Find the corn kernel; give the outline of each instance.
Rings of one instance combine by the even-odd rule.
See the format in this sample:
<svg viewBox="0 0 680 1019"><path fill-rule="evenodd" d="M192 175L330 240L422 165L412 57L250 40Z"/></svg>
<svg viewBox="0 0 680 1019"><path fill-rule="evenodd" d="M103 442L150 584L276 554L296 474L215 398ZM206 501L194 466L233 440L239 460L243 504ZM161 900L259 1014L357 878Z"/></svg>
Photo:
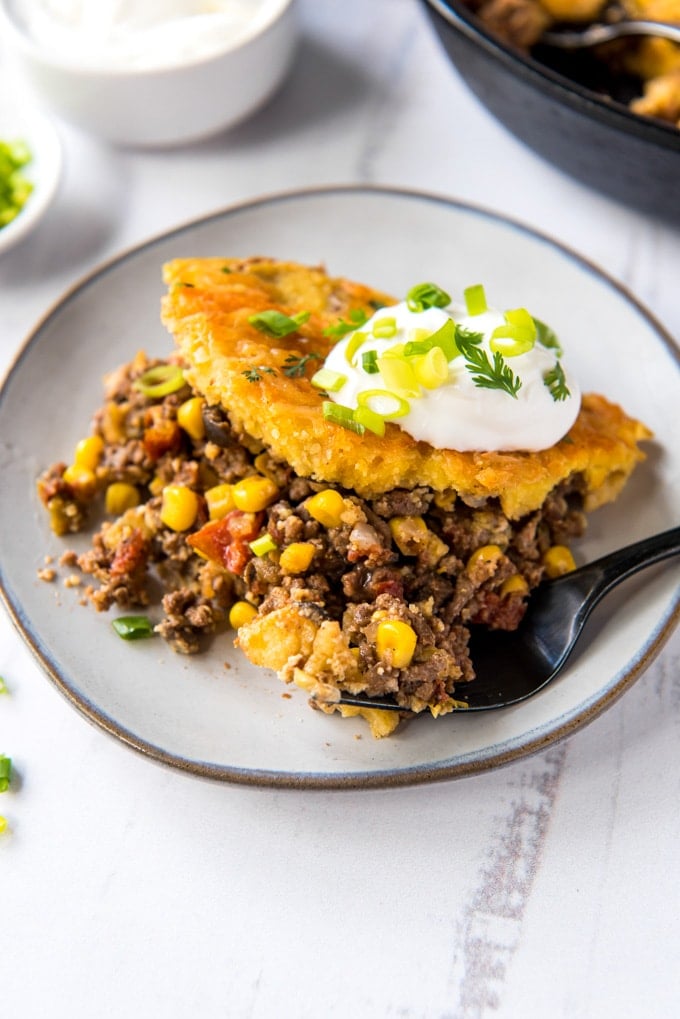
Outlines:
<svg viewBox="0 0 680 1019"><path fill-rule="evenodd" d="M138 490L132 484L121 482L113 482L107 488L105 496L105 508L107 513L118 516L127 510L136 507L140 502L140 498Z"/></svg>
<svg viewBox="0 0 680 1019"><path fill-rule="evenodd" d="M388 619L379 623L376 634L376 648L379 658L395 668L406 668L411 662L414 654L417 641L416 633L410 625L400 620Z"/></svg>
<svg viewBox="0 0 680 1019"><path fill-rule="evenodd" d="M160 518L164 525L175 531L184 531L191 527L195 520L198 513L199 503L196 493L185 485L168 485L163 490Z"/></svg>
<svg viewBox="0 0 680 1019"><path fill-rule="evenodd" d="M258 512L266 508L279 495L279 489L271 480L261 475L251 475L234 484L232 488L233 501L237 509L246 512Z"/></svg>
<svg viewBox="0 0 680 1019"><path fill-rule="evenodd" d="M177 421L181 428L194 440L200 440L204 438L205 434L205 426L202 414L204 403L202 397L193 397L181 404L177 411Z"/></svg>
<svg viewBox="0 0 680 1019"><path fill-rule="evenodd" d="M237 629L251 622L257 615L257 611L255 607L246 601L238 601L232 605L229 614L229 623L233 629Z"/></svg>
<svg viewBox="0 0 680 1019"><path fill-rule="evenodd" d="M281 552L280 561L280 566L284 572L293 574L302 573L307 570L311 563L315 553L315 546L309 542L293 542Z"/></svg>
<svg viewBox="0 0 680 1019"><path fill-rule="evenodd" d="M204 495L207 503L210 519L215 520L224 518L226 514L235 508L233 493L231 484L222 484L213 487L205 491Z"/></svg>
<svg viewBox="0 0 680 1019"><path fill-rule="evenodd" d="M72 464L66 468L62 476L64 480L76 490L78 494L85 497L91 494L94 490L96 483L94 471L87 467L82 466L78 464Z"/></svg>
<svg viewBox="0 0 680 1019"><path fill-rule="evenodd" d="M328 528L339 527L342 522L341 516L345 509L345 501L339 492L331 488L320 492L309 498L304 504L310 516Z"/></svg>
<svg viewBox="0 0 680 1019"><path fill-rule="evenodd" d="M153 496L159 495L163 490L165 483L162 477L158 475L156 475L149 484L149 490Z"/></svg>
<svg viewBox="0 0 680 1019"><path fill-rule="evenodd" d="M104 442L100 435L93 435L79 441L75 449L74 462L75 465L94 471L99 462L104 449Z"/></svg>
<svg viewBox="0 0 680 1019"><path fill-rule="evenodd" d="M466 569L469 574L478 565L488 563L493 564L499 560L503 554L501 548L495 544L491 544L480 547L474 551L467 561Z"/></svg>
<svg viewBox="0 0 680 1019"><path fill-rule="evenodd" d="M545 571L547 577L552 579L561 576L574 570L576 566L573 556L568 547L561 545L553 545L544 554L542 558Z"/></svg>
<svg viewBox="0 0 680 1019"><path fill-rule="evenodd" d="M505 580L501 586L500 593L502 597L512 594L517 594L524 595L528 593L528 584L524 577L520 574L514 574Z"/></svg>

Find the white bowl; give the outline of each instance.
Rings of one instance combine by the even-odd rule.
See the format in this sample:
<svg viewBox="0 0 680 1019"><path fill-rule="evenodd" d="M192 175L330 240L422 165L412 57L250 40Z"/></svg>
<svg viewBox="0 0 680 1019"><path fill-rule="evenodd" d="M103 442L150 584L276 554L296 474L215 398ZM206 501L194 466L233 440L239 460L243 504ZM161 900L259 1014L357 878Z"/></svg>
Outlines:
<svg viewBox="0 0 680 1019"><path fill-rule="evenodd" d="M42 45L28 32L20 0L0 0L0 31L12 69L39 104L86 131L113 143L136 146L172 146L211 136L239 122L260 107L276 90L290 66L296 42L295 0L263 0L247 30L225 41L222 48L205 56L149 68L121 65L107 65L77 58L58 45Z"/></svg>
<svg viewBox="0 0 680 1019"><path fill-rule="evenodd" d="M51 203L57 191L61 174L62 158L61 144L56 131L47 119L33 111L25 109L12 100L4 88L0 88L0 139L5 140L21 139L27 143L32 155L31 161L22 171L33 186L32 192L19 214L8 224L0 229L0 256L24 238L38 223Z"/></svg>

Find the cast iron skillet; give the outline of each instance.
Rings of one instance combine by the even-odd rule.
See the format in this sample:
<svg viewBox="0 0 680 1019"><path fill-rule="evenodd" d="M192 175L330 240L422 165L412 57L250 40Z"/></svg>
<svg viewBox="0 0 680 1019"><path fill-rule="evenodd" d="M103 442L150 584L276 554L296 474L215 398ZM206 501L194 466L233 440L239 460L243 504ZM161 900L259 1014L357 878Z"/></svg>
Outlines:
<svg viewBox="0 0 680 1019"><path fill-rule="evenodd" d="M587 55L552 54L536 50L536 59L522 55L494 38L460 0L422 0L445 50L470 89L499 121L540 155L575 178L629 206L649 213L680 226L680 128L634 114L624 105L632 93L630 80L605 81L603 68Z"/></svg>

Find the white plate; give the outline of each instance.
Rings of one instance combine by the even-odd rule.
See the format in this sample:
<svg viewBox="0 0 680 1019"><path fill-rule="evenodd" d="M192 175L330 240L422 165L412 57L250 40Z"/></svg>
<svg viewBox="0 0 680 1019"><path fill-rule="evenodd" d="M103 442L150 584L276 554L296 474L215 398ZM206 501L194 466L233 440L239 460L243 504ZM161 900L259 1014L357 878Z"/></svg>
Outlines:
<svg viewBox="0 0 680 1019"><path fill-rule="evenodd" d="M22 139L28 144L33 158L22 171L33 184L33 191L18 216L5 227L0 228L0 256L29 234L37 225L47 210L56 194L61 173L62 159L61 144L56 131L48 120L41 115L16 103L12 92L4 88L0 93L0 139L4 141Z"/></svg>
<svg viewBox="0 0 680 1019"><path fill-rule="evenodd" d="M287 691L273 675L251 667L224 636L203 657L179 658L158 641L127 644L112 632L109 617L79 605L77 590L63 590L35 578L45 554L84 544L54 538L34 491L40 469L58 459L68 459L100 401L102 374L143 347L155 356L172 348L159 320L162 262L177 256L245 256L256 253L326 265L331 273L351 276L398 295L419 280L433 279L454 294L470 283L484 282L493 302L503 306L525 305L556 329L585 388L605 393L652 426L658 439L619 501L593 514L587 537L579 543L578 558L586 560L677 524L680 501L680 455L677 442L678 352L653 318L601 272L548 239L496 215L427 195L371 188L330 188L276 196L230 209L157 238L103 267L67 294L30 337L0 395L0 566L3 595L22 633L57 686L84 715L146 755L195 773L234 782L301 787L356 787L396 785L457 776L489 768L548 745L593 717L634 681L663 642L678 615L677 573L669 566L649 570L614 593L595 615L570 667L553 685L522 705L499 711L414 720L393 738L375 742L361 723L310 711L301 690Z"/></svg>

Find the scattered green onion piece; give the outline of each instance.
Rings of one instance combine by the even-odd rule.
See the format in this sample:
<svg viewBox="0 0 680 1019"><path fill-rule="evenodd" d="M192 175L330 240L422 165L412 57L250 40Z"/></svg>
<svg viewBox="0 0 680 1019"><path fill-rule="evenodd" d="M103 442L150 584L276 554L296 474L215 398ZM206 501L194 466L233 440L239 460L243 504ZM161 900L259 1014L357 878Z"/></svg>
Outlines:
<svg viewBox="0 0 680 1019"><path fill-rule="evenodd" d="M451 299L450 295L437 285L430 282L426 282L414 286L407 292L406 301L409 310L416 312L421 312L427 308L436 307L442 308L446 307L451 303Z"/></svg>
<svg viewBox="0 0 680 1019"><path fill-rule="evenodd" d="M534 334L524 326L508 323L493 330L489 345L492 352L501 354L505 357L512 357L519 356L531 350L535 344Z"/></svg>
<svg viewBox="0 0 680 1019"><path fill-rule="evenodd" d="M377 374L379 370L377 363L377 352L373 349L362 354L362 369L368 374Z"/></svg>
<svg viewBox="0 0 680 1019"><path fill-rule="evenodd" d="M389 339L395 336L397 331L396 319L393 317L383 317L375 322L372 329L373 337L380 339Z"/></svg>
<svg viewBox="0 0 680 1019"><path fill-rule="evenodd" d="M509 309L505 313L505 317L506 321L513 325L521 326L525 328L535 337L537 332L534 320L526 308Z"/></svg>
<svg viewBox="0 0 680 1019"><path fill-rule="evenodd" d="M249 543L249 547L258 558L278 548L276 543L269 534L265 534L250 542Z"/></svg>
<svg viewBox="0 0 680 1019"><path fill-rule="evenodd" d="M356 420L353 409L329 401L325 401L322 406L324 419L341 426L362 436L365 431L365 427Z"/></svg>
<svg viewBox="0 0 680 1019"><path fill-rule="evenodd" d="M0 816L0 835L6 832L8 828L8 821L4 816Z"/></svg>
<svg viewBox="0 0 680 1019"><path fill-rule="evenodd" d="M410 404L396 393L381 389L373 389L360 392L357 396L358 407L365 407L372 410L386 420L390 420L402 417L408 414L410 410Z"/></svg>
<svg viewBox="0 0 680 1019"><path fill-rule="evenodd" d="M449 372L447 359L441 347L434 346L425 354L413 359L413 367L417 381L427 389L435 389L447 382Z"/></svg>
<svg viewBox="0 0 680 1019"><path fill-rule="evenodd" d="M261 332L272 338L282 338L298 330L299 326L305 323L310 317L310 312L302 312L290 317L274 309L269 309L250 316L247 321Z"/></svg>
<svg viewBox="0 0 680 1019"><path fill-rule="evenodd" d="M355 363L353 359L356 353L366 340L368 338L366 333L358 331L349 339L345 351L345 357L349 364L354 367Z"/></svg>
<svg viewBox="0 0 680 1019"><path fill-rule="evenodd" d="M112 627L120 637L126 640L135 640L147 638L153 636L153 625L147 616L123 616L112 621Z"/></svg>
<svg viewBox="0 0 680 1019"><path fill-rule="evenodd" d="M6 791L9 787L11 781L12 765L12 760L3 754L0 757L0 792Z"/></svg>
<svg viewBox="0 0 680 1019"><path fill-rule="evenodd" d="M9 692L9 690L4 677L0 676L0 694L5 694Z"/></svg>
<svg viewBox="0 0 680 1019"><path fill-rule="evenodd" d="M558 358L563 355L563 350L556 334L554 330L539 319L532 317L536 328L538 342L544 347L550 349L554 349Z"/></svg>
<svg viewBox="0 0 680 1019"><path fill-rule="evenodd" d="M310 380L312 385L327 392L338 392L347 380L347 376L329 369L323 368L318 370Z"/></svg>
<svg viewBox="0 0 680 1019"><path fill-rule="evenodd" d="M431 334L427 341L430 348L434 347L438 347L442 349L446 358L447 362L452 360L461 354L456 341L456 325L452 319L448 319L435 333Z"/></svg>
<svg viewBox="0 0 680 1019"><path fill-rule="evenodd" d="M408 362L406 358L390 357L383 356L377 359L377 364L388 391L402 391L406 396L415 397L420 396L420 387L413 368Z"/></svg>
<svg viewBox="0 0 680 1019"><path fill-rule="evenodd" d="M366 406L358 406L354 412L354 421L380 437L384 436L385 430L385 419L379 414Z"/></svg>
<svg viewBox="0 0 680 1019"><path fill-rule="evenodd" d="M480 283L466 288L463 293L464 298L468 315L473 316L481 315L487 311L488 307L484 287Z"/></svg>
<svg viewBox="0 0 680 1019"><path fill-rule="evenodd" d="M133 387L144 395L151 398L163 397L179 390L184 386L185 382L183 371L177 364L161 364L147 370L133 383Z"/></svg>

